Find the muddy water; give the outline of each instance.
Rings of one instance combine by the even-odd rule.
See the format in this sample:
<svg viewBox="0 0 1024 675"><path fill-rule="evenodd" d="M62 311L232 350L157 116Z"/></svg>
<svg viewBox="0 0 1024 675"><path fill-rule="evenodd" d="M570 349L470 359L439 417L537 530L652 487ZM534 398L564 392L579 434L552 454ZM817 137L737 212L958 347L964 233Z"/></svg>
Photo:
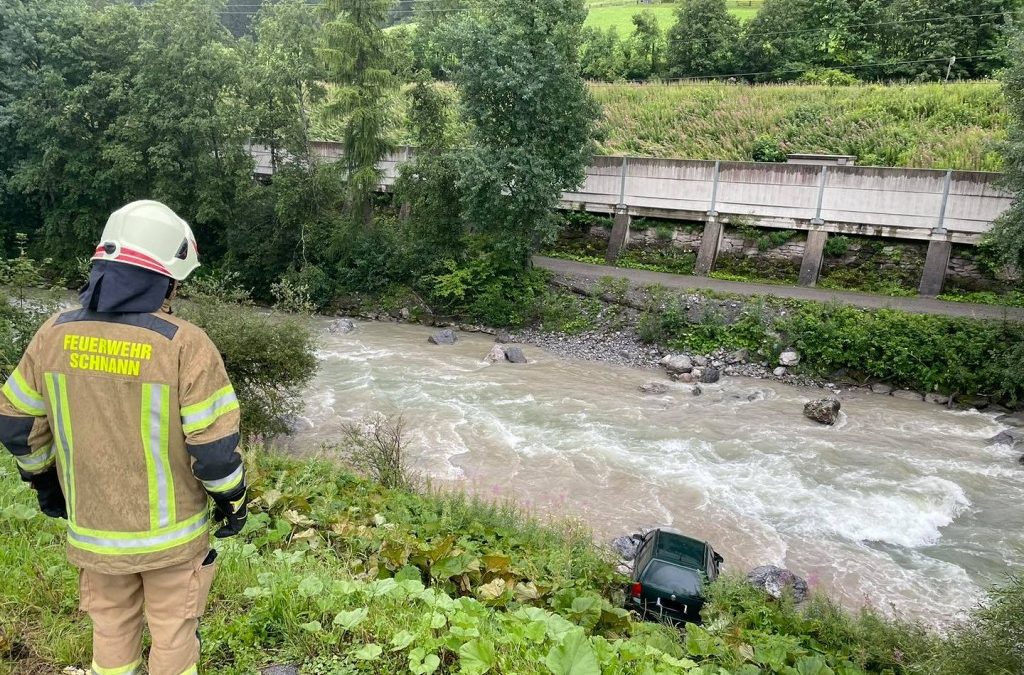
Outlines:
<svg viewBox="0 0 1024 675"><path fill-rule="evenodd" d="M368 323L349 336L323 335L320 373L310 389L304 425L295 442L304 446L336 438L340 425L374 411L403 413L409 422L415 464L426 473L496 498L513 498L539 512L582 517L602 536L610 537L646 525L669 525L713 543L733 570L768 563L789 566L851 607L868 603L886 611L941 624L975 603L985 586L1024 564L1024 473L1007 447L986 447L985 440L1002 430L989 414L949 411L936 406L869 394L844 394L842 419L836 427L822 427L801 417L802 403L821 392L742 378L727 378L694 397L689 386L677 385L665 396L641 396L637 385L663 377L661 373L560 359L528 346L529 365L487 365L481 360L493 343L487 336L466 336L454 347L429 346L426 328Z"/></svg>

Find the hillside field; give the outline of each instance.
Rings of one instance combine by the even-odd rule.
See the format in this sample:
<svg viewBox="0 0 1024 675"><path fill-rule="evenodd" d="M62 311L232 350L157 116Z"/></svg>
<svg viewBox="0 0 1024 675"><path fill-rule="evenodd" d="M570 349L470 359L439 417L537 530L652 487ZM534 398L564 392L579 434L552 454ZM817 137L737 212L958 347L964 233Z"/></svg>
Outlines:
<svg viewBox="0 0 1024 675"><path fill-rule="evenodd" d="M690 84L592 84L592 90L605 111L605 138L599 143L599 153L701 159L752 160L759 146L786 152L849 154L857 155L861 164L888 166L997 171L1003 167L997 145L1005 138L1008 116L1000 85L994 81L946 84L834 87L802 85L745 86L722 83Z"/></svg>
<svg viewBox="0 0 1024 675"><path fill-rule="evenodd" d="M649 8L656 15L660 26L663 30L675 23L676 3L653 2L649 4L626 0L588 0L589 11L585 26L601 29L606 29L613 26L617 28L620 36L628 35L633 31L632 16ZM728 0L729 10L742 21L747 21L755 15L761 4L761 0Z"/></svg>

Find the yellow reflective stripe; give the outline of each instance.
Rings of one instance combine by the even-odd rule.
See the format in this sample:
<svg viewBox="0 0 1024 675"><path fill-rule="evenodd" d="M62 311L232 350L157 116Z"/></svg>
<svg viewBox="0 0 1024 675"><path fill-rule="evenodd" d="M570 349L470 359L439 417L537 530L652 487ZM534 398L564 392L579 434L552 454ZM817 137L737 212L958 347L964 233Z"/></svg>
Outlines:
<svg viewBox="0 0 1024 675"><path fill-rule="evenodd" d="M163 551L182 545L208 533L209 514L205 508L187 520L169 527L151 531L137 532L121 532L96 530L68 523L68 543L76 548L103 555L130 555Z"/></svg>
<svg viewBox="0 0 1024 675"><path fill-rule="evenodd" d="M63 485L67 507L69 524L74 522L75 518L76 491L75 486L73 440L70 416L67 403L66 380L64 375L56 373L46 373L45 380L53 415L54 438L57 446L57 457L61 472L64 478Z"/></svg>
<svg viewBox="0 0 1024 675"><path fill-rule="evenodd" d="M94 675L135 675L138 669L141 665L141 658L128 665L114 668L105 668L100 666L94 661L91 665L91 670Z"/></svg>
<svg viewBox="0 0 1024 675"><path fill-rule="evenodd" d="M55 447L52 443L27 455L19 456L15 456L18 466L27 472L32 473L37 473L51 466L55 461Z"/></svg>
<svg viewBox="0 0 1024 675"><path fill-rule="evenodd" d="M183 408L180 410L183 431L187 434L207 428L223 415L239 408L237 397L232 386L228 385L219 390L203 401Z"/></svg>
<svg viewBox="0 0 1024 675"><path fill-rule="evenodd" d="M198 670L196 665L193 665L179 675L198 675Z"/></svg>
<svg viewBox="0 0 1024 675"><path fill-rule="evenodd" d="M176 520L173 480L168 453L169 397L169 389L168 385L144 383L142 389L140 431L147 468L148 488L150 511L150 528L156 530L170 525Z"/></svg>
<svg viewBox="0 0 1024 675"><path fill-rule="evenodd" d="M11 404L22 413L32 416L39 417L46 414L43 396L31 387L16 367L1 390Z"/></svg>
<svg viewBox="0 0 1024 675"><path fill-rule="evenodd" d="M244 466L240 464L233 472L226 477L221 479L208 481L202 481L204 486L209 492L216 493L221 493L228 492L237 487L242 481L244 477Z"/></svg>

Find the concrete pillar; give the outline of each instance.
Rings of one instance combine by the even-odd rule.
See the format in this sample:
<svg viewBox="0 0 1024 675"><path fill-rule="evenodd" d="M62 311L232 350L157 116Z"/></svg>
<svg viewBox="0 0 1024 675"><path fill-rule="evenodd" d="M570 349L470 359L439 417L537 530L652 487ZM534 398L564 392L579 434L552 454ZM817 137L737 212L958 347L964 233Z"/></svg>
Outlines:
<svg viewBox="0 0 1024 675"><path fill-rule="evenodd" d="M824 248L828 238L828 232L821 230L810 230L808 234L806 244L799 275L799 285L813 287L817 283L823 259Z"/></svg>
<svg viewBox="0 0 1024 675"><path fill-rule="evenodd" d="M606 253L606 263L615 265L622 250L628 242L631 219L627 209L619 208L615 211L613 227Z"/></svg>
<svg viewBox="0 0 1024 675"><path fill-rule="evenodd" d="M695 267L695 274L699 276L706 276L713 270L721 244L724 230L723 225L716 216L709 215L706 221L701 245L699 250Z"/></svg>
<svg viewBox="0 0 1024 675"><path fill-rule="evenodd" d="M919 288L919 295L933 297L939 295L942 291L953 244L949 241L931 240L928 246L927 255Z"/></svg>

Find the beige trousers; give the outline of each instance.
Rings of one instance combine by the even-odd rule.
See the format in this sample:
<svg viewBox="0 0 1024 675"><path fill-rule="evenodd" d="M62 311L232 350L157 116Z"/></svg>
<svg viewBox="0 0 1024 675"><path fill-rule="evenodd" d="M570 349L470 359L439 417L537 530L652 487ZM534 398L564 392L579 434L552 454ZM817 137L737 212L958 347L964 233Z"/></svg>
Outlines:
<svg viewBox="0 0 1024 675"><path fill-rule="evenodd" d="M206 557L205 553L193 560L166 568L126 575L109 575L83 569L80 573L80 608L88 613L93 622L93 658L91 675L135 675L141 672L143 616L144 611L152 640L149 662L149 675L196 675L199 661L198 619L203 614L217 564L202 565Z"/></svg>

